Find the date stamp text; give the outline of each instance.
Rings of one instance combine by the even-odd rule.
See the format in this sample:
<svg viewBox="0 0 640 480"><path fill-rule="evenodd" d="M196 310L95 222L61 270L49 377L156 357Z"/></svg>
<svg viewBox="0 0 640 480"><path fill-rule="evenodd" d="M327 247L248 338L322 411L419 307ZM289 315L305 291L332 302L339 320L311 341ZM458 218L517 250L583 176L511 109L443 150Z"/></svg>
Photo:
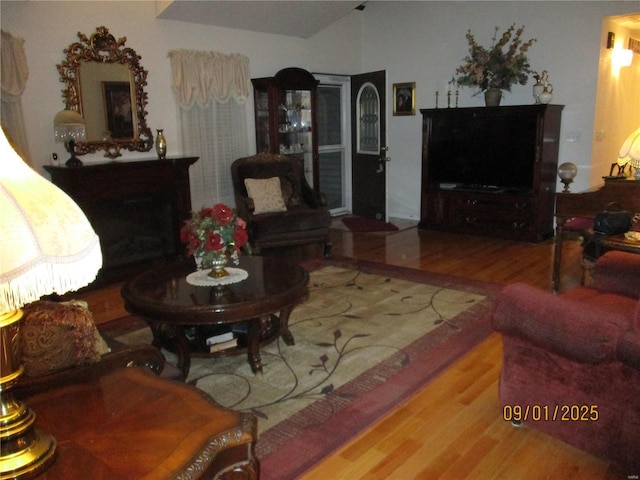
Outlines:
<svg viewBox="0 0 640 480"><path fill-rule="evenodd" d="M534 421L532 422L545 421L578 422L595 422L599 420L599 414L598 405L541 405L534 404L530 405L505 405L503 408L503 419L507 421L521 423L519 422Z"/></svg>

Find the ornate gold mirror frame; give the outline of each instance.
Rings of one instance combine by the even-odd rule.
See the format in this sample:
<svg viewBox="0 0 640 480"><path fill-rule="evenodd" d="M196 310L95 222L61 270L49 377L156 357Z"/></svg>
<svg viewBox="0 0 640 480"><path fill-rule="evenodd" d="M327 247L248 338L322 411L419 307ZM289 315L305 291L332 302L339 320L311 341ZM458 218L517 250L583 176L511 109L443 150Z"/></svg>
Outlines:
<svg viewBox="0 0 640 480"><path fill-rule="evenodd" d="M66 89L62 90L65 108L78 111L84 118L87 129L87 141L76 143L76 154L80 155L105 150L105 157L114 158L121 156L120 149L143 152L150 150L153 144L152 134L146 123L147 93L143 90L147 83L147 72L140 64L141 57L131 48L125 47L126 37L115 40L106 27L101 26L88 38L78 31L79 42L72 43L65 51L66 60L57 66L61 77L60 81L66 84Z"/></svg>

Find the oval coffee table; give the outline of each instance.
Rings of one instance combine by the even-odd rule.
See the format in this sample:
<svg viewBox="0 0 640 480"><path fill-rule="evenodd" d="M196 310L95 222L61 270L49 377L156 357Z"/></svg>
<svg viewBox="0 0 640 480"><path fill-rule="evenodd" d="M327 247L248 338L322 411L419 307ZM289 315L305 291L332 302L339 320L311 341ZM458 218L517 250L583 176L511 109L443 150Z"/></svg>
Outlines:
<svg viewBox="0 0 640 480"><path fill-rule="evenodd" d="M185 380L188 376L191 356L219 356L246 352L253 373L262 373L262 365L259 349L261 343L271 341L281 334L286 345L294 345L294 339L288 327L289 316L295 306L307 296L308 273L296 263L280 257L241 256L239 266L229 265L248 271L248 277L236 283L219 286L193 286L186 281L186 276L195 271L195 262L191 259L166 265L149 270L127 281L121 289L125 307L131 313L143 317L152 330L156 348L163 346L177 354L178 366ZM210 354L206 343L206 337L226 329L240 332L241 340L238 346Z"/></svg>

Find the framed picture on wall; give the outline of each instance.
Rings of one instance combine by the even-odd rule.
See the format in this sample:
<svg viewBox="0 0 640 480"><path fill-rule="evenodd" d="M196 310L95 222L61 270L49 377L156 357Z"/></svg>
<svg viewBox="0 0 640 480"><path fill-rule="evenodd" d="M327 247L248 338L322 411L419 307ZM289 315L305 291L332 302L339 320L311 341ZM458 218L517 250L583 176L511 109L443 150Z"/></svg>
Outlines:
<svg viewBox="0 0 640 480"><path fill-rule="evenodd" d="M409 83L401 83L393 84L393 100L394 98L393 113L394 116L411 115L415 115L415 82Z"/></svg>
<svg viewBox="0 0 640 480"><path fill-rule="evenodd" d="M134 127L130 86L129 82L108 82L102 82L105 109L107 118L107 125L110 133L110 137L115 139L128 138L133 138L134 134Z"/></svg>

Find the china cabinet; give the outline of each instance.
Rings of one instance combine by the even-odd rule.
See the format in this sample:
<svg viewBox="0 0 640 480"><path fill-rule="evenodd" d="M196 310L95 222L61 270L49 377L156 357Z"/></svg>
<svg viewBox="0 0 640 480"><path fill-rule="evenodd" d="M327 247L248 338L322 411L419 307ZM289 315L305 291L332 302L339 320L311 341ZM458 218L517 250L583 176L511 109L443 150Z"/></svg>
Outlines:
<svg viewBox="0 0 640 480"><path fill-rule="evenodd" d="M274 77L252 79L254 91L256 136L257 153L266 152L297 156L303 161L306 179L313 188L318 189L318 149L316 133L316 103L318 82L309 71L298 68L287 68L279 71Z"/></svg>

